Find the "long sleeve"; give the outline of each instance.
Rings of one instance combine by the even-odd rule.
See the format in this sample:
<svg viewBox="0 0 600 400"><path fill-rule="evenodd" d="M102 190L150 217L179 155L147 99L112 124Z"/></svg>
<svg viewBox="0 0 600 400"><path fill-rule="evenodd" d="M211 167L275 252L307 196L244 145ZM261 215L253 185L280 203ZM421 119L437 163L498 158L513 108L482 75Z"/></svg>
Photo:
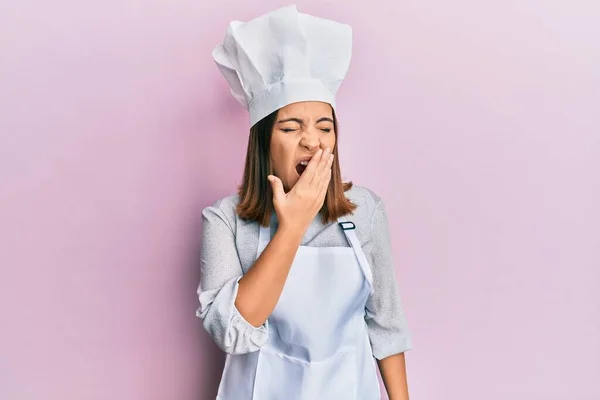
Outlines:
<svg viewBox="0 0 600 400"><path fill-rule="evenodd" d="M388 220L383 201L379 198L371 222L371 239L368 246L373 277L374 292L367 301L365 318L369 336L375 358L380 359L412 349L412 341L402 306L400 293L397 282L391 248Z"/></svg>
<svg viewBox="0 0 600 400"><path fill-rule="evenodd" d="M239 285L238 281L242 278L243 272L235 244L235 236L233 226L233 220L227 219L228 213L223 211L225 206L222 200L204 209L202 213L202 222L203 228L201 254L201 280L197 290L200 304L196 312L197 316L202 319L204 329L211 335L218 347L228 354L242 354L256 351L266 343L268 336L266 324L256 327L245 320L235 305L235 301Z"/></svg>

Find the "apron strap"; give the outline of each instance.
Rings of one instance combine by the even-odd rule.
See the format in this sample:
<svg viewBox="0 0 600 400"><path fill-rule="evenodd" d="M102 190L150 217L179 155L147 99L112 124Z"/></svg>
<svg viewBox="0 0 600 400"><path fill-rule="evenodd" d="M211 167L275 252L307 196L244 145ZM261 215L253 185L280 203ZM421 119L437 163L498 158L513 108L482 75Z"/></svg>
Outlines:
<svg viewBox="0 0 600 400"><path fill-rule="evenodd" d="M268 244L270 240L270 225L265 227L266 226L259 225L259 237L256 260L264 250ZM265 327L268 333L270 332L269 321L269 317L265 322Z"/></svg>
<svg viewBox="0 0 600 400"><path fill-rule="evenodd" d="M259 234L259 239L257 251L257 259L264 250L268 244L270 240L270 236L271 234L270 229L270 225L265 227L266 226L259 225L260 229Z"/></svg>
<svg viewBox="0 0 600 400"><path fill-rule="evenodd" d="M371 295L374 292L372 272L368 261L363 251L355 231L356 227L354 223L343 216L338 218L338 225L342 228L345 235L349 243L352 247L354 251L360 266L365 277L369 285Z"/></svg>

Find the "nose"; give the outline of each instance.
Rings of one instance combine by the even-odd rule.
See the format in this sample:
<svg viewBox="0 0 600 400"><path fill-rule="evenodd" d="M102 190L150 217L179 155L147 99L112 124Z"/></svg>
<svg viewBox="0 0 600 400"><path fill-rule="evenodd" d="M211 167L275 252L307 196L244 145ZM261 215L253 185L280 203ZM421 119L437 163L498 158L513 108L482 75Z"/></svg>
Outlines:
<svg viewBox="0 0 600 400"><path fill-rule="evenodd" d="M320 146L320 139L318 134L313 134L309 128L303 134L299 144L308 151L313 152L317 150Z"/></svg>

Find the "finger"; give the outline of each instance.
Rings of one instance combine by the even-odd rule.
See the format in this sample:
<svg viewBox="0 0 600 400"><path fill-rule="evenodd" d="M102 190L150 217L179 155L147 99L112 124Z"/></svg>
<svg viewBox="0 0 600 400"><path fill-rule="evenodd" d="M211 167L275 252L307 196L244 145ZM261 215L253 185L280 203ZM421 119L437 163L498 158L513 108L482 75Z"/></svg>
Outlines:
<svg viewBox="0 0 600 400"><path fill-rule="evenodd" d="M319 175L318 180L320 181L326 177L326 176L331 170L333 162L333 154L329 153L326 149L326 151L323 155L319 165L319 170L316 175Z"/></svg>
<svg viewBox="0 0 600 400"><path fill-rule="evenodd" d="M318 185L318 190L320 193L323 189L324 190L326 191L328 187L332 176L332 172L333 154L330 154L327 158L327 162L326 167L321 176Z"/></svg>
<svg viewBox="0 0 600 400"><path fill-rule="evenodd" d="M324 202L329 186L331 179L331 174L332 176L331 170L328 171L324 177L321 182L320 185L318 193L319 193L319 199L321 203Z"/></svg>
<svg viewBox="0 0 600 400"><path fill-rule="evenodd" d="M272 189L273 193L273 198L274 200L278 200L282 198L285 194L285 192L281 180L277 177L273 175L269 175L267 178L271 184Z"/></svg>
<svg viewBox="0 0 600 400"><path fill-rule="evenodd" d="M318 150L313 156L309 162L305 170L299 179L303 179L303 182L311 183L315 175L319 161L320 161L323 151L322 149L318 149Z"/></svg>
<svg viewBox="0 0 600 400"><path fill-rule="evenodd" d="M326 169L329 158L332 150L328 147L322 153L317 165L315 169L315 173L312 179L312 183L318 187Z"/></svg>
<svg viewBox="0 0 600 400"><path fill-rule="evenodd" d="M320 165L322 169L323 172L326 172L331 166L333 150L331 148L327 148L321 160Z"/></svg>

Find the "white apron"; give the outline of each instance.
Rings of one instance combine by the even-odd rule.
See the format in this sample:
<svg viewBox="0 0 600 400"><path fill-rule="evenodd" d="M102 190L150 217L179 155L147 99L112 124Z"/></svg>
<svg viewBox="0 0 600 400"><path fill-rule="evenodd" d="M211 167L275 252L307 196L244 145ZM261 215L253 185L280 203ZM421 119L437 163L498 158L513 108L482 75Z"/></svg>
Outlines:
<svg viewBox="0 0 600 400"><path fill-rule="evenodd" d="M294 259L282 293L275 308L266 323L269 334L267 343L258 351L240 355L227 355L217 399L218 400L380 400L380 395L375 364L364 318L366 301L372 290L372 275L370 267L356 235L353 223L342 217L338 219L339 228L343 230L352 247L316 247L300 246ZM270 239L270 228L261 226L257 256L264 250Z"/></svg>

